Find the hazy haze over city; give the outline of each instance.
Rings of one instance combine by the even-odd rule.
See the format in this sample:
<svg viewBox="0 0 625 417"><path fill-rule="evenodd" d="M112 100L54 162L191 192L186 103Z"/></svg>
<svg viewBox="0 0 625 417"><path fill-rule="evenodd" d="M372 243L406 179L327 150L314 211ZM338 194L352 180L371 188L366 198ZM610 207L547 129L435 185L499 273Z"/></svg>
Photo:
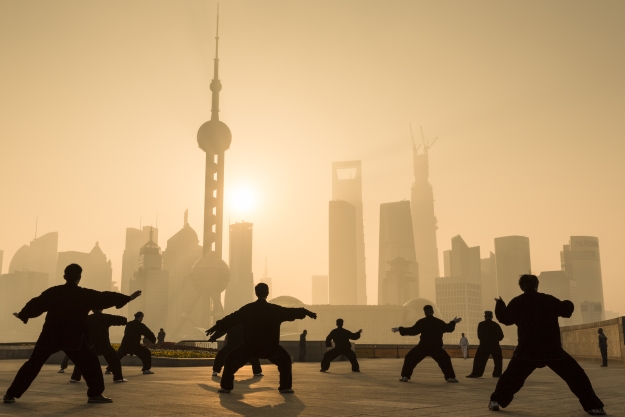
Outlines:
<svg viewBox="0 0 625 417"><path fill-rule="evenodd" d="M441 267L452 236L460 234L470 246L481 246L482 258L494 249L494 237L520 234L530 238L532 272L560 269L560 250L573 234L599 237L606 309L624 314L625 158L625 3L618 1L314 1L221 1L220 30L221 119L232 129L233 140L225 160L225 223L245 220L254 224L254 279L261 279L267 258L275 296L288 294L310 303L311 276L328 273L328 202L331 198L331 162L346 160L362 160L368 304L377 302L379 204L409 198L413 174L409 122L418 141L420 125L429 139L439 138L430 152L430 181L434 190ZM205 154L197 147L196 131L210 116L216 1L110 1L82 2L4 1L0 3L0 185L0 250L5 250L3 272L19 247L33 239L37 217L39 234L59 231L59 251L90 251L96 241L113 263L113 279L119 283L125 228L158 223L160 247L183 226L183 213L188 207L190 225L201 235L203 227ZM224 259L228 260L228 234L224 232Z"/></svg>

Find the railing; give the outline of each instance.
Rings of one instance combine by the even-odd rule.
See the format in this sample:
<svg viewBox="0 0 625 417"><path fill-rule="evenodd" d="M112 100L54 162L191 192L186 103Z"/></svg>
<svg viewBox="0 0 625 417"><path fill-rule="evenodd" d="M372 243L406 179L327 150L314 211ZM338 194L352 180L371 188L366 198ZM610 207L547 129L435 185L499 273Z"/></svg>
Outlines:
<svg viewBox="0 0 625 417"><path fill-rule="evenodd" d="M195 347L218 350L218 343L216 342L209 342L205 340L182 340L175 344L186 346Z"/></svg>

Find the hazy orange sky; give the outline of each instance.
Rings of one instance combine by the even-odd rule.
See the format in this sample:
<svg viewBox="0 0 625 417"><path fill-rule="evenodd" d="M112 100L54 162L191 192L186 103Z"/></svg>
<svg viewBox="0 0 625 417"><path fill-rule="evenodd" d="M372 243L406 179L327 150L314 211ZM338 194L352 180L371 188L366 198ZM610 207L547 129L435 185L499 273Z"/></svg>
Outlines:
<svg viewBox="0 0 625 417"><path fill-rule="evenodd" d="M260 279L267 256L276 295L290 294L309 303L311 275L327 273L327 213L331 190L331 161L362 159L368 295L369 303L377 301L378 225L380 204L409 198L412 175L409 123L422 125L428 138L440 137L430 156L440 252L450 248L450 238L460 233L470 246L480 245L483 258L494 248L493 237L516 234L530 237L533 272L560 269L559 252L571 235L592 235L600 238L606 309L625 313L625 217L625 144L625 3L621 1L255 1L221 0L220 36L221 118L233 131L232 147L226 154L226 200L236 189L247 188L257 194L256 208L242 213L227 205L225 220L254 222L254 274ZM40 233L59 231L59 250L89 251L97 240L114 265L113 279L119 281L125 228L158 222L161 247L182 226L184 209L188 208L190 223L201 236L204 186L204 153L197 147L196 131L209 118L216 1L43 1L7 0L0 2L0 248L5 251L3 273L17 249L32 240L37 215Z"/></svg>

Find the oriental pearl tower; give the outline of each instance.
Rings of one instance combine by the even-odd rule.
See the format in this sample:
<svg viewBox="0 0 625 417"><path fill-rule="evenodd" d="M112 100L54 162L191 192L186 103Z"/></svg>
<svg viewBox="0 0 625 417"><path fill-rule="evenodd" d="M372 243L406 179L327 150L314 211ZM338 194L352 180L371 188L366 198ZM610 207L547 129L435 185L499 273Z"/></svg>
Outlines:
<svg viewBox="0 0 625 417"><path fill-rule="evenodd" d="M206 154L205 195L203 242L203 257L194 264L191 277L198 296L195 300L203 299L209 301L208 322L209 327L224 314L221 299L221 294L227 287L230 275L229 267L222 258L223 213L224 189L224 161L225 151L229 149L232 138L231 132L227 125L219 120L219 94L222 88L219 78L219 65L218 50L219 8L217 12L216 47L214 62L214 76L210 86L212 98L211 118L200 127L197 134L198 145Z"/></svg>

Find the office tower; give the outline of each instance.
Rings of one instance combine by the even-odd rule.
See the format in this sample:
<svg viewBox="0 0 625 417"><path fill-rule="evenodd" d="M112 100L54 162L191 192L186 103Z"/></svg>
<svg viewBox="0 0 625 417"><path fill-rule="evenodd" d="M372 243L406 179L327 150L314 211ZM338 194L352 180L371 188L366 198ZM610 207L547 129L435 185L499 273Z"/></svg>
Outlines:
<svg viewBox="0 0 625 417"><path fill-rule="evenodd" d="M410 204L408 200L398 202L380 204L379 260L378 271L378 305L384 305L389 304L402 305L407 301L419 297L419 266L416 258ZM404 268L401 264L393 260L404 259L405 271L401 272ZM394 264L395 271L389 274Z"/></svg>
<svg viewBox="0 0 625 417"><path fill-rule="evenodd" d="M357 275L358 250L356 229L357 225L357 211L353 205L344 201L329 201L329 303L337 305L358 305L358 288Z"/></svg>
<svg viewBox="0 0 625 417"><path fill-rule="evenodd" d="M329 290L328 275L316 275L312 277L312 305L322 305L329 304Z"/></svg>
<svg viewBox="0 0 625 417"><path fill-rule="evenodd" d="M600 255L598 238L589 236L571 236L568 245L564 245L561 254L561 263L562 269L567 275L571 279L576 281L580 305L582 306L582 315L585 323L603 320L603 312L605 308L604 302L602 280ZM584 314L583 305L590 309ZM596 314L600 311L601 315ZM586 302L591 304L582 304Z"/></svg>
<svg viewBox="0 0 625 417"><path fill-rule="evenodd" d="M0 275L0 332L3 342L13 342L36 341L39 334L45 318L45 314L29 321L27 327L13 316L13 312L19 312L26 304L31 299L39 295L48 288L48 273L25 270L11 270L6 274Z"/></svg>
<svg viewBox="0 0 625 417"><path fill-rule="evenodd" d="M561 300L568 300L574 303L575 309L571 318L559 318L560 326L565 326L582 324L582 318L580 305L577 300L578 294L576 281L569 278L564 271L558 270L560 271L542 271L538 277L539 281L539 291L553 296Z"/></svg>
<svg viewBox="0 0 625 417"><path fill-rule="evenodd" d="M452 238L452 249L445 252L449 276L436 279L436 303L446 321L454 317L462 317L462 321L456 327L456 331L452 334L445 334L444 339L445 343L457 344L461 333L465 333L470 343L477 344L477 325L483 318L481 287L482 280L481 271L480 246L469 247L459 235Z"/></svg>
<svg viewBox="0 0 625 417"><path fill-rule="evenodd" d="M367 305L365 260L363 206L362 201L362 173L360 161L344 161L332 163L332 201L343 201L352 205L355 210L355 224L354 228L356 247L356 279L357 291L355 304Z"/></svg>
<svg viewBox="0 0 625 417"><path fill-rule="evenodd" d="M58 232L50 232L32 240L29 245L23 245L16 253L13 257L9 265L9 273L16 271L27 271L45 273L48 277L48 286L56 285L54 278L56 274L58 246Z"/></svg>
<svg viewBox="0 0 625 417"><path fill-rule="evenodd" d="M423 153L419 154L418 152L422 145L417 146L413 141L413 158L414 180L411 192L411 204L416 258L419 264L419 277L420 293L423 298L435 299L435 278L439 278L439 264L436 232L437 228L437 220L434 213L434 200L432 187L429 181L429 150L434 143L426 142L422 131Z"/></svg>
<svg viewBox="0 0 625 417"><path fill-rule="evenodd" d="M150 233L152 233L152 241L158 245L158 228L150 226L144 226L140 229L134 228L126 228L125 248L123 253L121 275L121 292L125 294L129 294L129 285L134 276L134 274L138 269L138 265L141 247L150 241Z"/></svg>
<svg viewBox="0 0 625 417"><path fill-rule="evenodd" d="M153 233L150 233L148 242L140 248L140 252L138 260L138 269L134 274L133 278L130 283L129 294L138 290L142 291L142 295L129 309L130 316L133 316L136 311L142 311L145 315L144 323L151 329L158 329L166 326L168 311L169 281L169 272L163 269L162 255L160 247L153 241Z"/></svg>
<svg viewBox="0 0 625 417"><path fill-rule="evenodd" d="M66 266L70 264L75 263L81 266L83 270L80 286L93 289L100 291L112 291L112 269L111 262L103 252L97 241L94 247L89 253L74 251L67 251L58 253L56 276L57 285L65 282L63 277Z"/></svg>
<svg viewBox="0 0 625 417"><path fill-rule="evenodd" d="M230 280L225 292L224 307L225 314L229 314L239 309L244 305L254 301L254 284L252 268L252 237L253 227L252 223L243 222L230 225L229 230L229 254Z"/></svg>
<svg viewBox="0 0 625 417"><path fill-rule="evenodd" d="M495 311L495 302L494 300L498 295L496 261L496 257L494 253L490 251L490 257L481 259L481 283L482 305L482 309L485 311Z"/></svg>
<svg viewBox="0 0 625 417"><path fill-rule="evenodd" d="M582 320L584 324L588 323L592 323L604 320L603 307L602 303L598 302L588 301L582 301L580 305Z"/></svg>

